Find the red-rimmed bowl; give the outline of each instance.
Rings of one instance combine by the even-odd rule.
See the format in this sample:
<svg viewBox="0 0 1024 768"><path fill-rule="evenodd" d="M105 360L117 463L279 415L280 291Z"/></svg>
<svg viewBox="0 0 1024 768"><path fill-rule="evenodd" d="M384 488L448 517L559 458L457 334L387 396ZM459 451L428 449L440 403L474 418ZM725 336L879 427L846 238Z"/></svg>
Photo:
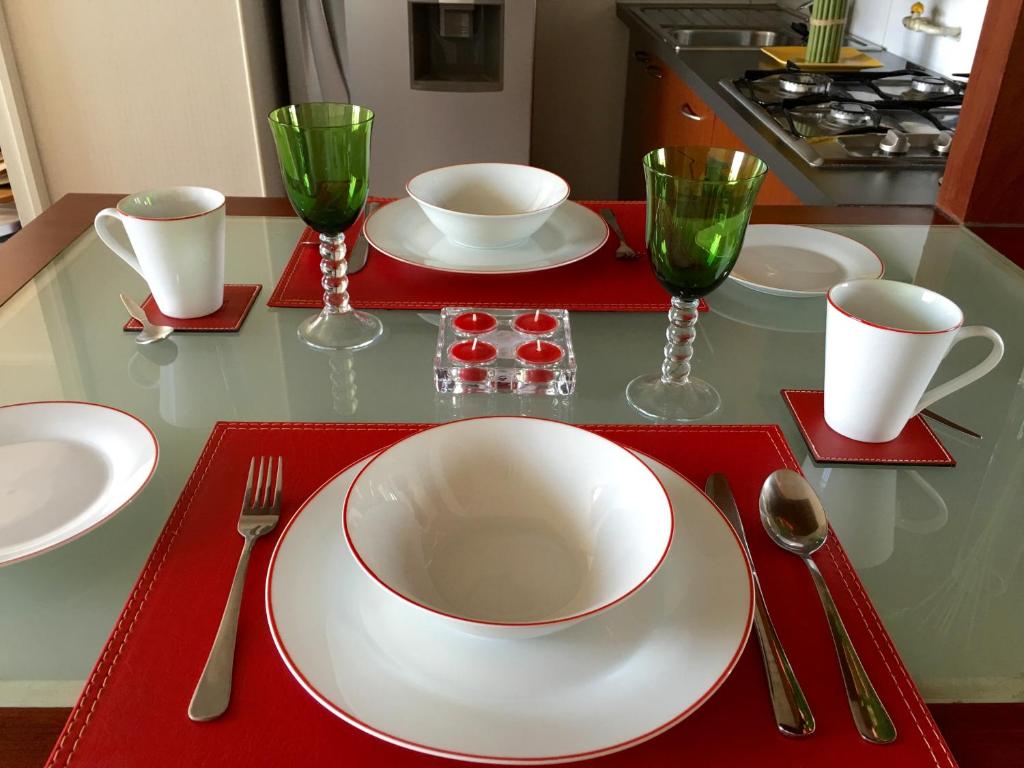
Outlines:
<svg viewBox="0 0 1024 768"><path fill-rule="evenodd" d="M390 594L462 631L490 637L525 639L559 630L616 605L640 589L661 566L674 534L671 501L657 476L633 454L605 438L561 422L519 417L492 417L450 422L406 438L374 457L358 475L345 500L343 519L346 540L357 561L369 576Z"/></svg>

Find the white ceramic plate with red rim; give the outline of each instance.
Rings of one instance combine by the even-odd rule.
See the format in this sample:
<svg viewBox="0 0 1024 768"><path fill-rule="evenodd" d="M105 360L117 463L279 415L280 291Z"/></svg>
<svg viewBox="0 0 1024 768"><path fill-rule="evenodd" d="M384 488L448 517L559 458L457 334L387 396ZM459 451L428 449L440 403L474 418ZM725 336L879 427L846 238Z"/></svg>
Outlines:
<svg viewBox="0 0 1024 768"><path fill-rule="evenodd" d="M880 278L884 273L884 265L878 256L864 245L848 237L829 231L804 226L763 224L748 226L740 254L730 275L731 279L754 290L775 295L794 298L824 296L832 286L845 281L862 278Z"/></svg>
<svg viewBox="0 0 1024 768"><path fill-rule="evenodd" d="M299 683L326 708L356 727L387 741L423 753L477 762L516 764L544 764L580 760L620 751L658 735L689 715L717 690L734 667L748 639L753 609L751 573L732 529L716 507L690 482L657 461L641 456L666 486L676 514L676 535L664 564L647 586L613 609L557 633L525 640L484 639L454 630L443 622L383 593L359 567L340 534L340 512L346 493L366 459L348 468L320 488L293 517L278 540L268 572L266 600L272 635L284 661Z"/></svg>
<svg viewBox="0 0 1024 768"><path fill-rule="evenodd" d="M77 538L111 518L141 491L152 475L158 460L158 443L153 433L141 420L121 410L97 404L68 401L26 403L0 407L0 566L38 555Z"/></svg>
<svg viewBox="0 0 1024 768"><path fill-rule="evenodd" d="M383 206L374 213L365 224L364 231L368 242L381 253L404 263L435 270L473 274L513 274L551 269L578 261L598 250L608 238L610 232L601 217L586 207L570 201L563 202L544 224L530 237L517 244L499 248L474 248L450 242L428 219L414 199L404 198Z"/></svg>

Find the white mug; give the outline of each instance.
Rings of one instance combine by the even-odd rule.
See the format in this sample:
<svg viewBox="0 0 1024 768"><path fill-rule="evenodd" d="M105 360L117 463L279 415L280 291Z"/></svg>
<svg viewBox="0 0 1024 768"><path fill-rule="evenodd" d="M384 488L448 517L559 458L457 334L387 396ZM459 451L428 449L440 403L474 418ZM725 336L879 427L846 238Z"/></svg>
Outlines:
<svg viewBox="0 0 1024 768"><path fill-rule="evenodd" d="M964 314L955 303L935 292L915 285L886 280L866 279L839 283L828 292L824 389L824 419L831 429L851 439L871 443L887 442L898 437L909 419L936 401L969 384L991 371L1003 357L1004 345L999 333L985 326L962 327ZM994 348L980 364L946 382L925 392L941 361L958 341L977 336L988 338Z"/></svg>
<svg viewBox="0 0 1024 768"><path fill-rule="evenodd" d="M168 317L191 318L206 316L218 310L224 304L225 196L213 189L186 186L146 191L127 196L113 208L104 209L97 214L94 223L99 238L146 281L160 311ZM125 248L109 229L109 219L118 219L126 230L132 249Z"/></svg>

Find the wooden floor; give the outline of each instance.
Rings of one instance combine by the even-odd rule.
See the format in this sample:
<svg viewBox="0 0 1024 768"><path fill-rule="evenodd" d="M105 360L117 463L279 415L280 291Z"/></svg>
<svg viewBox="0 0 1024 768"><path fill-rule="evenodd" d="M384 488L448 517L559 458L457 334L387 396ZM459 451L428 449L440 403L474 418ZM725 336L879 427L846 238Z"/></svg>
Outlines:
<svg viewBox="0 0 1024 768"><path fill-rule="evenodd" d="M1024 704L936 704L929 707L961 768L1007 768L1011 766L1024 766ZM71 710L60 708L0 709L0 767L5 768L42 768Z"/></svg>

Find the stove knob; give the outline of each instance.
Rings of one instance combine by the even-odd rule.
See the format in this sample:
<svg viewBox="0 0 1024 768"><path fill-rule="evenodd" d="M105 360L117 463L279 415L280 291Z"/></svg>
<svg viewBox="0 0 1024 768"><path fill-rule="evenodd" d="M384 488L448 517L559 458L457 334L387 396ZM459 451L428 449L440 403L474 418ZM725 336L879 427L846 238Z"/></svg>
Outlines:
<svg viewBox="0 0 1024 768"><path fill-rule="evenodd" d="M933 148L936 153L940 155L947 155L950 149L952 140L952 133L949 131L940 131L936 136L933 143Z"/></svg>
<svg viewBox="0 0 1024 768"><path fill-rule="evenodd" d="M909 149L909 140L906 135L890 129L881 140L878 147L885 153L890 154L905 154Z"/></svg>

